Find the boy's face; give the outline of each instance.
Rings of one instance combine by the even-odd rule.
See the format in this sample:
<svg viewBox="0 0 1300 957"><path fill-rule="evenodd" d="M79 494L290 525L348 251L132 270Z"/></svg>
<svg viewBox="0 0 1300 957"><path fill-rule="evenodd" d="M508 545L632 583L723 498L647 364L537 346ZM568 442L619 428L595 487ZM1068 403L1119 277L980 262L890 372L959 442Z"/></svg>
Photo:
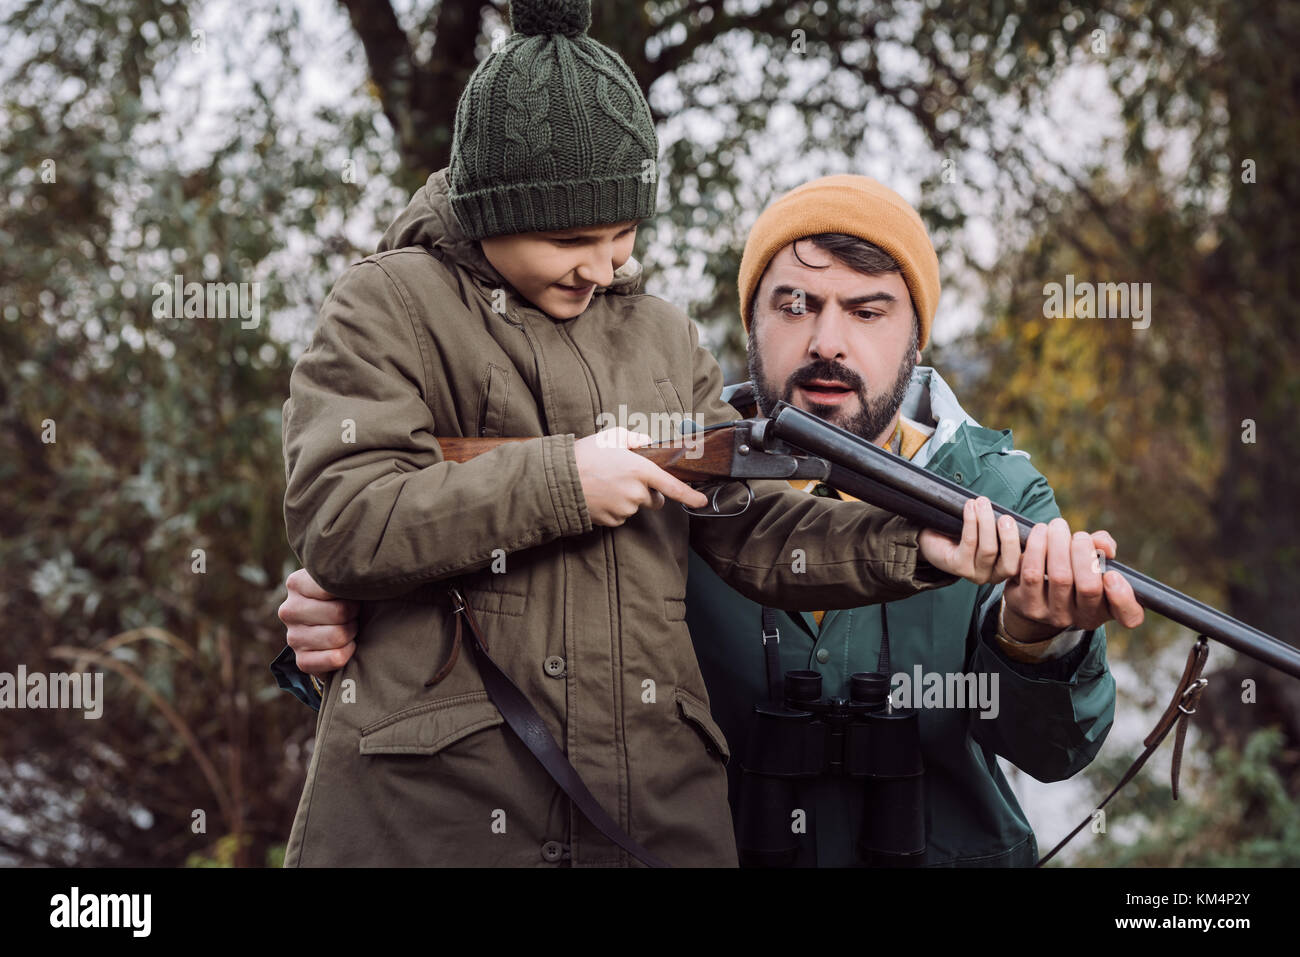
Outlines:
<svg viewBox="0 0 1300 957"><path fill-rule="evenodd" d="M575 318L587 307L597 286L606 287L612 282L614 272L630 258L634 244L637 224L636 220L607 225L489 237L480 241L483 252L491 264L523 297L555 319Z"/></svg>
<svg viewBox="0 0 1300 957"><path fill-rule="evenodd" d="M760 282L751 316L749 354L751 377L765 414L779 398L876 443L889 436L920 352L916 347L913 309L908 287L899 272L871 276L855 271L812 243L800 242L797 257L792 244L775 254Z"/></svg>

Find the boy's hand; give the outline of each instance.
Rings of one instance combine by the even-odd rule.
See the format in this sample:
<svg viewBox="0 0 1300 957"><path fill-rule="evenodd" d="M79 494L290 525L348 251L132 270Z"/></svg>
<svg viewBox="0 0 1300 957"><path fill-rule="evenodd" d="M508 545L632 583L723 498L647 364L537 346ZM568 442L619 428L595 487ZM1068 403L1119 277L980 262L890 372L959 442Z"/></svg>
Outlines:
<svg viewBox="0 0 1300 957"><path fill-rule="evenodd" d="M575 457L583 491L592 523L599 526L618 527L642 508L661 509L665 503L665 496L690 507L700 508L707 504L708 498L647 459L629 450L654 442L649 436L617 427L575 441Z"/></svg>
<svg viewBox="0 0 1300 957"><path fill-rule="evenodd" d="M322 589L304 568L290 574L286 583L288 595L277 614L287 627L287 644L294 650L298 669L309 675L322 675L343 667L354 653L359 603L336 598Z"/></svg>

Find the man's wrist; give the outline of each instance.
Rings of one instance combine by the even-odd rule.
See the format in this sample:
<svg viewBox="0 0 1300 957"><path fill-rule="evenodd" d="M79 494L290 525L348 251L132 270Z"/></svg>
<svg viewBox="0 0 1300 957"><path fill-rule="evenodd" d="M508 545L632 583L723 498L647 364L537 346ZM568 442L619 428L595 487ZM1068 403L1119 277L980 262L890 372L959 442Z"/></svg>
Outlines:
<svg viewBox="0 0 1300 957"><path fill-rule="evenodd" d="M999 604L994 640L999 649L1010 659L1029 664L1037 664L1062 658L1078 646L1085 633L1079 629L1065 629L1035 640L1028 641L1013 636L1007 631L1005 623L1005 598Z"/></svg>
<svg viewBox="0 0 1300 957"><path fill-rule="evenodd" d="M999 606L997 631L999 635L1019 644L1033 644L1050 640L1060 634L1065 629L1027 619L1012 609L1008 609L1004 595Z"/></svg>

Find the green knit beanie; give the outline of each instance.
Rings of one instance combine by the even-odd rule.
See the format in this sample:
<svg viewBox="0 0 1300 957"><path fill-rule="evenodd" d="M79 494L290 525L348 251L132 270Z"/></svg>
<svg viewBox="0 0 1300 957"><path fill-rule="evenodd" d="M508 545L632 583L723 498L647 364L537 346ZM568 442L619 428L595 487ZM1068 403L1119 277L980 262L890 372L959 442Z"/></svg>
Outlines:
<svg viewBox="0 0 1300 957"><path fill-rule="evenodd" d="M451 207L470 239L517 233L593 226L646 218L655 212L658 142L650 110L629 68L617 54L585 34L591 20L591 0L511 0L510 13L514 33L474 71L460 99L455 119L449 178Z"/></svg>

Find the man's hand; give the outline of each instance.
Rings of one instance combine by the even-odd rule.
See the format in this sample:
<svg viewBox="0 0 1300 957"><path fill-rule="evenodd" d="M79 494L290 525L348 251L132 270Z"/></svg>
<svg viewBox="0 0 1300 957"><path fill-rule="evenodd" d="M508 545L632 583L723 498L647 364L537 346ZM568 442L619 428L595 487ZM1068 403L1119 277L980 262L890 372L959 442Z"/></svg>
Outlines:
<svg viewBox="0 0 1300 957"><path fill-rule="evenodd" d="M298 668L307 675L322 675L343 667L354 653L359 606L357 602L338 599L322 589L304 568L290 574L286 583L288 594L277 614L287 627L287 644L294 649Z"/></svg>
<svg viewBox="0 0 1300 957"><path fill-rule="evenodd" d="M989 498L982 497L967 501L964 508L962 537L958 542L932 529L922 529L918 541L922 556L940 570L980 584L1002 582L1014 576L1019 569L1020 547L1014 520L1004 516L1004 522L997 522Z"/></svg>
<svg viewBox="0 0 1300 957"><path fill-rule="evenodd" d="M1116 556L1117 544L1107 531L1070 533L1068 522L1057 517L1049 524L1037 523L1030 534L1021 557L1018 576L1005 587L1004 630L1013 639L1026 642L1044 640L1068 628L1092 630L1113 619L1130 628L1141 624L1145 616L1127 580L1116 571L1101 574L1095 551L1100 549L1109 560Z"/></svg>
<svg viewBox="0 0 1300 957"><path fill-rule="evenodd" d="M706 497L652 462L630 450L653 442L652 437L617 427L575 441L575 457L583 492L593 525L618 527L642 508L661 509L665 503L665 496L690 507L701 508L709 502Z"/></svg>

